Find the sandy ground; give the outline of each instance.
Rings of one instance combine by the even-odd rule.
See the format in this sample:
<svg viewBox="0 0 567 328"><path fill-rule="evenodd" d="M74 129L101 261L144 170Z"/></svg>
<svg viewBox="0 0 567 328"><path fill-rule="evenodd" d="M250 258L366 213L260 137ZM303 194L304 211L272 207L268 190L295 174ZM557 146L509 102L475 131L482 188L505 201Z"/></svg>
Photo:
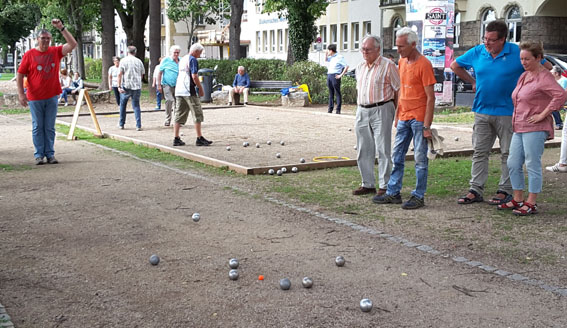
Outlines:
<svg viewBox="0 0 567 328"><path fill-rule="evenodd" d="M16 170L0 171L0 300L16 327L438 327L566 327L567 297L544 289L454 260L447 253L432 254L351 223L341 216L319 214L227 184L224 180L195 171L175 169L123 155L80 141L57 140L56 148L59 165L30 166L32 150L30 118L0 116L0 164L14 166ZM228 258L240 259L240 279L232 282L228 277ZM157 124L152 128L150 115L144 115L144 132L124 130L141 136L165 129ZM211 119L205 128L215 141L214 115L228 115L236 112L211 110L206 113ZM369 314L359 311L359 300L370 297L375 306ZM348 118L332 118L333 122L348 135ZM292 288L287 291L279 290L278 281L286 277L292 280ZM300 286L303 276L313 277L314 285L310 290ZM336 255L344 255L348 263L342 269L333 264ZM154 253L162 258L158 266L149 265L148 259ZM286 146L271 145L289 150L295 142L292 134ZM283 113L270 108L269 116L277 119ZM196 223L189 218L198 211L203 219ZM161 122L160 113L155 113L155 122ZM219 131L234 128L225 124ZM224 145L217 152L225 154Z"/></svg>

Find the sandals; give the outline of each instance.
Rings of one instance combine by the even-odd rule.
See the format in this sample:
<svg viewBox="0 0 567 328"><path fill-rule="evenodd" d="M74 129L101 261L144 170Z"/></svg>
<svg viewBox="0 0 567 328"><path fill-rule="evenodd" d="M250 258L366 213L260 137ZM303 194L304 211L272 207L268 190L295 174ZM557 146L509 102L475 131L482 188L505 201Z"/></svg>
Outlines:
<svg viewBox="0 0 567 328"><path fill-rule="evenodd" d="M520 201L521 202L518 202L513 199L509 200L511 201L501 204L497 205L497 209L499 210L503 210L512 209L512 210L520 208L524 205L524 203ZM510 204L512 205L507 205Z"/></svg>
<svg viewBox="0 0 567 328"><path fill-rule="evenodd" d="M465 195L459 198L457 202L459 204L470 204L478 202L483 202L483 197L477 192L471 189L470 188L469 193L474 195L474 198L470 198Z"/></svg>
<svg viewBox="0 0 567 328"><path fill-rule="evenodd" d="M532 214L537 214L537 204L531 204L527 202L523 202L523 205L513 210L513 214L519 216L526 216Z"/></svg>
<svg viewBox="0 0 567 328"><path fill-rule="evenodd" d="M502 195L505 197L501 198L496 196L487 202L492 205L501 205L510 202L513 198L513 196L502 190L498 190L496 193L496 195Z"/></svg>

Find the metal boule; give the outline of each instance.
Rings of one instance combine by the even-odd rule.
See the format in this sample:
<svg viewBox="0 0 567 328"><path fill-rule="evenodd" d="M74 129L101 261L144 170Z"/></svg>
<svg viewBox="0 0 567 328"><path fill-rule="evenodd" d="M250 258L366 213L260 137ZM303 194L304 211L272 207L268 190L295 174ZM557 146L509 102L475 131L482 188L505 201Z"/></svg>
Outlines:
<svg viewBox="0 0 567 328"><path fill-rule="evenodd" d="M274 169L269 169L268 172L269 175L273 175L275 173Z"/></svg>
<svg viewBox="0 0 567 328"><path fill-rule="evenodd" d="M271 145L272 142L271 141L267 141L267 145Z"/></svg>
<svg viewBox="0 0 567 328"><path fill-rule="evenodd" d="M279 176L281 176L283 174L281 170L277 170L276 174Z"/></svg>
<svg viewBox="0 0 567 328"><path fill-rule="evenodd" d="M229 267L232 269L237 269L239 265L239 263L238 259L234 258L233 258L229 260Z"/></svg>
<svg viewBox="0 0 567 328"><path fill-rule="evenodd" d="M297 173L298 172L298 168L296 167L292 167L292 171L293 173Z"/></svg>
<svg viewBox="0 0 567 328"><path fill-rule="evenodd" d="M256 143L256 148L260 148L260 144L258 143Z"/></svg>
<svg viewBox="0 0 567 328"><path fill-rule="evenodd" d="M284 290L289 290L291 286L291 281L287 278L283 278L285 279L281 279L279 283L281 289Z"/></svg>
<svg viewBox="0 0 567 328"><path fill-rule="evenodd" d="M304 277L302 280L302 284L304 288L311 288L313 286L313 282L312 278L308 277Z"/></svg>
<svg viewBox="0 0 567 328"><path fill-rule="evenodd" d="M229 278L232 280L237 280L239 278L239 274L237 270L235 269L233 269L229 271Z"/></svg>
<svg viewBox="0 0 567 328"><path fill-rule="evenodd" d="M230 151L231 149L230 145L229 147L228 145L226 148L227 151Z"/></svg>
<svg viewBox="0 0 567 328"><path fill-rule="evenodd" d="M281 154L280 153L276 153L276 158L281 158Z"/></svg>
<svg viewBox="0 0 567 328"><path fill-rule="evenodd" d="M370 312L372 309L373 305L371 300L369 299L362 299L360 302L360 308L362 312Z"/></svg>
<svg viewBox="0 0 567 328"><path fill-rule="evenodd" d="M300 163L305 163L305 159L304 158L300 158Z"/></svg>
<svg viewBox="0 0 567 328"><path fill-rule="evenodd" d="M337 256L335 260L336 265L340 267L344 266L346 261L345 260L343 256Z"/></svg>
<svg viewBox="0 0 567 328"><path fill-rule="evenodd" d="M192 218L194 222L198 222L200 219L200 214L196 212L197 213L193 213Z"/></svg>
<svg viewBox="0 0 567 328"><path fill-rule="evenodd" d="M154 265L158 265L160 261L160 260L159 256L158 256L154 254L155 255L151 255L149 259L150 264Z"/></svg>
<svg viewBox="0 0 567 328"><path fill-rule="evenodd" d="M282 139L282 141L280 141L280 143L282 146L286 144L285 143Z"/></svg>
<svg viewBox="0 0 567 328"><path fill-rule="evenodd" d="M286 167L282 167L281 169L282 173L287 173L287 168Z"/></svg>

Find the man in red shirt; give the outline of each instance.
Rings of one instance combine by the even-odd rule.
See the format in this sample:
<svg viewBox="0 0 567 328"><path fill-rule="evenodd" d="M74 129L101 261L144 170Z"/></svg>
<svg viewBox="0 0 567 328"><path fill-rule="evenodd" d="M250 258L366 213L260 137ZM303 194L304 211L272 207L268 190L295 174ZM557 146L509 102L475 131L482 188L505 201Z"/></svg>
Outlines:
<svg viewBox="0 0 567 328"><path fill-rule="evenodd" d="M35 150L34 156L36 165L44 164L44 156L49 164L54 164L58 163L54 156L55 124L57 109L58 95L62 92L59 80L60 60L77 46L77 42L59 19L53 19L51 24L61 32L67 43L61 46L50 46L52 35L48 30L41 29L37 34L37 47L28 51L24 55L17 73L17 84L20 104L25 107L29 104L32 118L32 133ZM24 80L27 76L28 88L24 94Z"/></svg>

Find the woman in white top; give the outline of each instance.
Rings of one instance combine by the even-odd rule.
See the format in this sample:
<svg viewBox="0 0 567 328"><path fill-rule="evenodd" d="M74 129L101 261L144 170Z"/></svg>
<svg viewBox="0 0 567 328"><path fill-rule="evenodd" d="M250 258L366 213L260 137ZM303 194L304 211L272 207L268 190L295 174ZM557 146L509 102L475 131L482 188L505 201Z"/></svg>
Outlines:
<svg viewBox="0 0 567 328"><path fill-rule="evenodd" d="M567 124L563 124L562 129L562 139L560 151L560 161L552 166L547 166L545 170L552 172L556 172L567 173ZM562 69L558 66L553 66L552 72L557 82L565 89L567 89L567 79L562 76ZM560 113L560 110L553 113Z"/></svg>
<svg viewBox="0 0 567 328"><path fill-rule="evenodd" d="M80 90L84 88L84 84L79 72L75 72L74 75L72 82L72 87L71 85L72 90L71 93L73 97L75 100L74 104L76 104L76 96L79 94Z"/></svg>
<svg viewBox="0 0 567 328"><path fill-rule="evenodd" d="M60 81L62 92L61 97L60 95L59 102L64 99L64 106L68 106L68 104L67 95L72 91L71 84L72 83L71 78L68 74L67 70L66 69L62 69L60 73Z"/></svg>
<svg viewBox="0 0 567 328"><path fill-rule="evenodd" d="M120 93L118 90L118 75L120 71L119 69L119 65L120 61L119 57L114 56L113 59L114 66L111 66L108 71L108 77L109 89L113 90L115 97L117 105L120 105Z"/></svg>

